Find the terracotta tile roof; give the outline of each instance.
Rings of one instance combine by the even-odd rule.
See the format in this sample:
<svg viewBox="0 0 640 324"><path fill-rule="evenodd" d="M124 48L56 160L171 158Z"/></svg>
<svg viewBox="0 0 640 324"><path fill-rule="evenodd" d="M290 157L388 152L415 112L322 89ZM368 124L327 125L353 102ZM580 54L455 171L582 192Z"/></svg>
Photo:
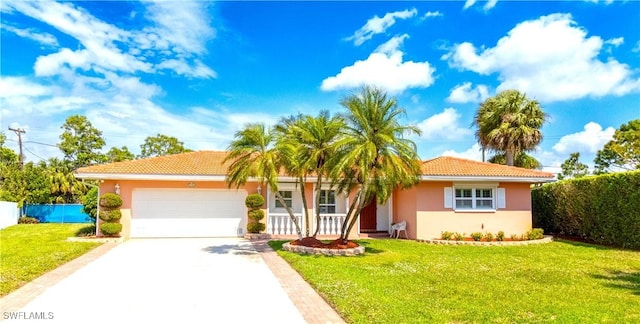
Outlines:
<svg viewBox="0 0 640 324"><path fill-rule="evenodd" d="M128 161L105 164L79 168L75 173L79 175L90 173L107 174L135 174L158 175L226 175L229 162L223 165L223 161L229 152L222 151L197 151L193 152Z"/></svg>
<svg viewBox="0 0 640 324"><path fill-rule="evenodd" d="M80 177L84 174L112 174L157 175L190 175L213 176L225 176L229 163L222 164L228 152L222 151L197 151L193 152L144 159L112 163L79 168L76 172ZM549 179L555 177L551 173L469 160L444 156L422 162L422 172L424 176L467 176L490 177L517 177Z"/></svg>
<svg viewBox="0 0 640 324"><path fill-rule="evenodd" d="M555 176L551 173L540 171L483 162L445 156L440 157L424 161L421 168L423 176L462 176L495 177L516 177L550 179Z"/></svg>

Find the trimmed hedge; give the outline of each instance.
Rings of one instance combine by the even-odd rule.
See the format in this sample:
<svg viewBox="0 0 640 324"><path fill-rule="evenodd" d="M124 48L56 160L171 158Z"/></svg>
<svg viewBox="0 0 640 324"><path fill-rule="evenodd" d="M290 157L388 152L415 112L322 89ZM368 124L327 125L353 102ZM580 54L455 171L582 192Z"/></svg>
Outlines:
<svg viewBox="0 0 640 324"><path fill-rule="evenodd" d="M100 228L101 232L106 236L116 236L121 232L122 228L122 224L118 223L101 223Z"/></svg>
<svg viewBox="0 0 640 324"><path fill-rule="evenodd" d="M118 208L122 206L123 202L120 196L114 193L104 193L100 198L99 204L102 207L114 209L112 208Z"/></svg>
<svg viewBox="0 0 640 324"><path fill-rule="evenodd" d="M626 248L640 248L640 171L627 172L601 175L562 181L555 183L547 184L532 190L532 210L534 227L541 227L548 233L576 236L601 244L611 245Z"/></svg>
<svg viewBox="0 0 640 324"><path fill-rule="evenodd" d="M99 214L100 219L106 222L116 222L120 220L122 216L122 212L118 209L114 209L112 210L101 210Z"/></svg>
<svg viewBox="0 0 640 324"><path fill-rule="evenodd" d="M256 209L262 207L265 201L262 195L255 193L257 194L251 194L246 197L245 202L246 207L250 209Z"/></svg>

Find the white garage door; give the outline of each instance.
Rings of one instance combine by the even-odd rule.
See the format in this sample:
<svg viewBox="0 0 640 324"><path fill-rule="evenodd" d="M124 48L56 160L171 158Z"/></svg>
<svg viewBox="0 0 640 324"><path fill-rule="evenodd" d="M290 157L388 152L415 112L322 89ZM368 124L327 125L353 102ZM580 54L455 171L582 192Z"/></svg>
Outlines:
<svg viewBox="0 0 640 324"><path fill-rule="evenodd" d="M173 189L139 189L133 191L132 206L131 237L234 237L243 235L246 224L246 208L244 204L247 192L243 190Z"/></svg>

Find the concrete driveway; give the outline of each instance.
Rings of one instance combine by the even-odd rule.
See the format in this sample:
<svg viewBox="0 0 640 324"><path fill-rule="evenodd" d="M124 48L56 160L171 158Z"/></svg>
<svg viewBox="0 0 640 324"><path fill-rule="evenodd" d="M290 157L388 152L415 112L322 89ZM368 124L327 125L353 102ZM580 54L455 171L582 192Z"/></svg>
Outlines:
<svg viewBox="0 0 640 324"><path fill-rule="evenodd" d="M54 318L40 321L50 323L250 323L304 323L303 318L265 263L248 241L241 239L207 239L134 239L121 244L62 280L48 289L20 310L27 316L33 316L32 312ZM4 323L24 323L24 320L7 320L3 313Z"/></svg>

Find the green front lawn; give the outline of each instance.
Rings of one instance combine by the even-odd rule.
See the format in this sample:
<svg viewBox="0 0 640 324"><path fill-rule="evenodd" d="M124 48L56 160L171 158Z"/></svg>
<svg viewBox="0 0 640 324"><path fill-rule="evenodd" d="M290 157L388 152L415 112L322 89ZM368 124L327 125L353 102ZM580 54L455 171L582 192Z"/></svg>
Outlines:
<svg viewBox="0 0 640 324"><path fill-rule="evenodd" d="M76 242L67 242L66 238L74 236L76 232L88 224L20 224L0 230L0 296L4 296L43 274L79 256L100 245L100 243ZM86 289L93 289L91 286Z"/></svg>
<svg viewBox="0 0 640 324"><path fill-rule="evenodd" d="M405 240L364 240L358 242L366 246L366 255L351 257L335 257L302 255L281 251L282 241L271 241L271 246L303 276L349 323L448 323L453 322L502 323L543 322L576 323L613 322L622 323L640 322L640 252L626 251L565 241L529 246L456 246L434 245Z"/></svg>

